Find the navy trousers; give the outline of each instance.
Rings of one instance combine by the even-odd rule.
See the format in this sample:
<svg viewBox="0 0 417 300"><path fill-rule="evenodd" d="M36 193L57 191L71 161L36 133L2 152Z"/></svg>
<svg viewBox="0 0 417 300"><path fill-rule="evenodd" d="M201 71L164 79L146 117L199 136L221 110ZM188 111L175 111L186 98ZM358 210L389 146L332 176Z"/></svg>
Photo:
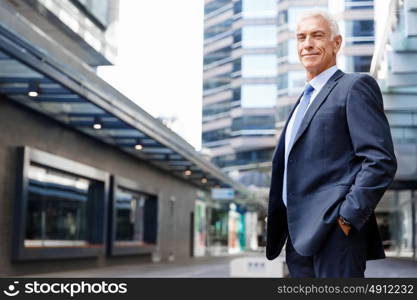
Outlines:
<svg viewBox="0 0 417 300"><path fill-rule="evenodd" d="M297 253L293 246L289 234L286 245L286 262L289 270L290 276L296 278L301 277L324 278L359 277L363 278L366 266L367 243L368 233L368 222L358 231L352 226L348 236L345 235L336 221L324 241L322 246L317 253L312 256L303 256Z"/></svg>

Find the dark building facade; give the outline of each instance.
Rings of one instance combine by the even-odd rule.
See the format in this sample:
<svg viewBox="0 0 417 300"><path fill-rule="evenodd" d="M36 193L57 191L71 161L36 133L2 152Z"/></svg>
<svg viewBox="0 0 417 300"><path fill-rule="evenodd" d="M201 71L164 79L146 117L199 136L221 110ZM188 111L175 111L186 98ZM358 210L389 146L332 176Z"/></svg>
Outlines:
<svg viewBox="0 0 417 300"><path fill-rule="evenodd" d="M210 188L220 185L235 189L237 197L244 198L245 188L229 178L192 148L189 144L96 75L95 66L111 63L115 48L109 37L116 17L118 1L40 1L0 1L0 143L0 161L3 165L0 176L0 275L23 275L103 266L165 260L187 260L194 256L194 213L197 201L210 201Z"/></svg>

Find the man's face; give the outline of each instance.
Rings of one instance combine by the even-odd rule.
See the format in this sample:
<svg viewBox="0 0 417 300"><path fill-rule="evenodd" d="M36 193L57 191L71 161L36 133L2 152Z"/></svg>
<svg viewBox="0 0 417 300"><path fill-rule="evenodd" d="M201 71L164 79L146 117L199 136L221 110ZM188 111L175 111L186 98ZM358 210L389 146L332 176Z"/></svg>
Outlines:
<svg viewBox="0 0 417 300"><path fill-rule="evenodd" d="M330 67L336 64L336 55L339 50L341 45L342 37L338 35L331 39L331 30L329 24L321 17L310 17L301 20L298 24L296 33L298 54L300 62L302 63L307 72L315 76Z"/></svg>

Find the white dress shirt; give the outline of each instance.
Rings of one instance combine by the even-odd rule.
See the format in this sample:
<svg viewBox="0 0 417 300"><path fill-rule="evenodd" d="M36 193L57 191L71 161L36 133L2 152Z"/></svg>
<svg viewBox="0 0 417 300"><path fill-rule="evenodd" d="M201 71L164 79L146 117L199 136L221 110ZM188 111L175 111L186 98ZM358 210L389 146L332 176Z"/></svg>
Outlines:
<svg viewBox="0 0 417 300"><path fill-rule="evenodd" d="M330 78L338 69L336 65L335 65L322 72L311 80L310 82L306 82L306 86L309 83L314 89L309 102L307 110L318 94ZM298 110L298 105L297 105L288 123L285 136L285 162L284 177L283 184L287 185L287 173L286 175L287 168L287 164L288 156L290 149L288 149L289 144L293 126L294 124L295 116ZM287 205L286 198L283 194L284 205ZM288 189L283 189L283 193L287 190Z"/></svg>

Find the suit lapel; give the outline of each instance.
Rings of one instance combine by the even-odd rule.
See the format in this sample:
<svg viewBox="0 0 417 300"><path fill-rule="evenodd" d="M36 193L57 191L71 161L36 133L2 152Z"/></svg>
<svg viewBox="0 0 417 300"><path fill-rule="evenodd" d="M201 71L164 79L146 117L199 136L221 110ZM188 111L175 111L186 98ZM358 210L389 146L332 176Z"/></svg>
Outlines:
<svg viewBox="0 0 417 300"><path fill-rule="evenodd" d="M288 124L295 110L301 99L303 94L301 94L296 102L293 106L288 117L286 122L284 126L279 139L273 155L273 161L276 161L275 156L278 155L280 146L281 144L283 148L283 151L285 151L285 136Z"/></svg>
<svg viewBox="0 0 417 300"><path fill-rule="evenodd" d="M327 82L323 87L310 106L307 110L302 122L296 135L293 142L292 147L293 148L299 138L300 138L307 128L313 117L319 108L326 99L328 95L335 86L339 78L345 74L341 70L337 70Z"/></svg>

